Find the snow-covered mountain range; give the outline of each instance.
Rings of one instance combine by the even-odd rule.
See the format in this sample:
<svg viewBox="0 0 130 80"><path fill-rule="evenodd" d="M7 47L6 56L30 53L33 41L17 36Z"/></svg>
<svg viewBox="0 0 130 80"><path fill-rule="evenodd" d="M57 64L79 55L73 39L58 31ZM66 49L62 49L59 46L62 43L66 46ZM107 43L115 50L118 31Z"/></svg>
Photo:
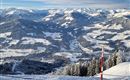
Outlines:
<svg viewBox="0 0 130 80"><path fill-rule="evenodd" d="M130 50L130 12L129 10L121 9L112 10L98 9L80 8L82 9L57 9L35 10L30 10L20 9L10 8L8 9L1 9L0 12L0 58L4 59L11 58L19 58L17 59L26 58L32 58L38 60L38 59L45 62L45 61L50 62L48 63L54 62L57 57L61 57L69 59L72 61L76 61L81 58L84 59L88 59L89 55L96 55L100 53L101 49L101 45L103 44L105 49L105 54L109 54L113 52L116 48L119 48L125 52L129 52Z"/></svg>

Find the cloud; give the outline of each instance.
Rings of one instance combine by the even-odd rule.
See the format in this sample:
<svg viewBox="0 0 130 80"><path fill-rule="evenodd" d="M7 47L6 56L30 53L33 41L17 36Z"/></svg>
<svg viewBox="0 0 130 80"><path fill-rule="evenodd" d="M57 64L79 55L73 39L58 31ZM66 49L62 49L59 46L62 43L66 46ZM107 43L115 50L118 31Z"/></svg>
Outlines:
<svg viewBox="0 0 130 80"><path fill-rule="evenodd" d="M83 1L77 0L23 0L26 1L30 1L39 2L43 2L47 4L56 4L54 5L58 4L56 5L69 4L76 4L74 5L79 4L85 4L83 3L87 1L85 0L81 0Z"/></svg>
<svg viewBox="0 0 130 80"><path fill-rule="evenodd" d="M42 2L49 5L56 5L56 6L60 5L65 6L66 4L66 8L68 6L82 6L86 7L84 6L88 7L89 4L89 7L95 7L93 6L97 7L101 7L100 8L104 7L113 8L120 8L118 7L123 8L127 8L129 6L129 2L130 0L26 0L24 1L29 1Z"/></svg>
<svg viewBox="0 0 130 80"><path fill-rule="evenodd" d="M51 4L67 4L65 3L70 4L78 4L83 3L81 4L88 3L126 3L130 4L128 3L130 0L23 0L26 1L36 1L43 2Z"/></svg>
<svg viewBox="0 0 130 80"><path fill-rule="evenodd" d="M83 7L98 8L128 8L130 6L129 3L130 0L11 0L14 1L18 1L16 2L21 1L26 3L30 3L34 2L32 3L37 5L33 7L38 7L39 2L41 4L42 2L43 7L55 7L53 8L57 7L61 7L59 8L66 7Z"/></svg>

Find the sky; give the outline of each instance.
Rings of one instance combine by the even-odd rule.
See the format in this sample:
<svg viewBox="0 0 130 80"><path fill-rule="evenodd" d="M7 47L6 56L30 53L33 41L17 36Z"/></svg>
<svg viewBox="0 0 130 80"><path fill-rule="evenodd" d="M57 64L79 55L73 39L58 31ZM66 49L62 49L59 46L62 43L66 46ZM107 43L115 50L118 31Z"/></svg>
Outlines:
<svg viewBox="0 0 130 80"><path fill-rule="evenodd" d="M1 0L0 3L1 8L28 8L35 9L50 8L108 8L112 9L123 8L128 8L126 9L130 8L130 0Z"/></svg>

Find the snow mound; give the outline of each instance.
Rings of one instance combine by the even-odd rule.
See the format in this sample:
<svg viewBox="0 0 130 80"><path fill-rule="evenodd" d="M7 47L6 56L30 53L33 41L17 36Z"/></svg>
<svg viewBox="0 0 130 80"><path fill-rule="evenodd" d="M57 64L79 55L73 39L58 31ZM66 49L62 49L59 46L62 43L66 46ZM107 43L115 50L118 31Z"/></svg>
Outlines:
<svg viewBox="0 0 130 80"><path fill-rule="evenodd" d="M130 66L130 62L123 62L125 63L121 63L109 69L104 71L103 74L103 78L108 79L117 80L130 80ZM99 76L99 75L98 74L98 76ZM129 78L128 78L128 77L129 77ZM127 79L126 79L126 78L127 78Z"/></svg>

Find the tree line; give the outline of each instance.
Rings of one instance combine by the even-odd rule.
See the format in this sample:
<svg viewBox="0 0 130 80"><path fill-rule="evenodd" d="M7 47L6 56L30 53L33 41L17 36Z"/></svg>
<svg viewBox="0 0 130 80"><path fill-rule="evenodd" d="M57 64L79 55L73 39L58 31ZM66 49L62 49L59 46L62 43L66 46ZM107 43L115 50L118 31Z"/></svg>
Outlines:
<svg viewBox="0 0 130 80"><path fill-rule="evenodd" d="M94 56L91 61L84 62L80 62L73 64L68 65L61 70L56 72L56 74L66 75L77 76L93 76L99 73L100 73L100 60L95 58ZM105 70L111 68L113 66L117 65L118 64L126 61L125 57L122 51L118 50L115 52L113 52L115 53L109 56L107 57L109 58L105 59L104 60L103 70Z"/></svg>

